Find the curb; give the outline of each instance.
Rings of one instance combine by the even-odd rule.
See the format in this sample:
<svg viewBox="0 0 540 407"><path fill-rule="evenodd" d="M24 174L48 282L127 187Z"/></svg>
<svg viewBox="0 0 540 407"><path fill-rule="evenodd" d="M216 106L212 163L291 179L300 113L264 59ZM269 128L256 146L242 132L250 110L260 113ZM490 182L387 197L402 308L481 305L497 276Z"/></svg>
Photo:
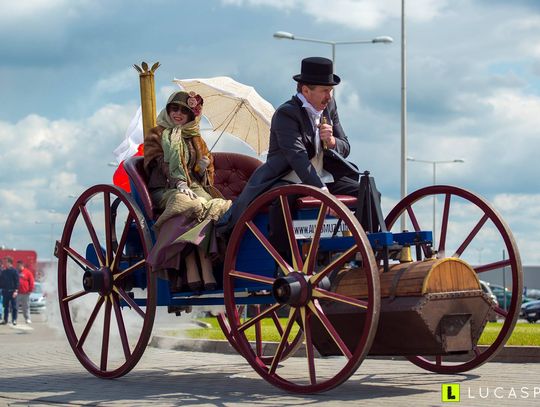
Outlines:
<svg viewBox="0 0 540 407"><path fill-rule="evenodd" d="M190 351L227 354L238 354L238 352L230 345L228 341L218 340L208 340L185 338L171 337L173 336L153 335L148 346L163 349L182 351ZM540 363L540 347L518 346L506 346L489 362L518 363ZM277 343L266 343L263 345L265 354L271 354L275 353ZM392 360L405 358L401 356L368 356L368 359L385 359ZM297 356L305 356L304 349L302 346L296 353ZM480 351L486 350L487 346L479 346Z"/></svg>

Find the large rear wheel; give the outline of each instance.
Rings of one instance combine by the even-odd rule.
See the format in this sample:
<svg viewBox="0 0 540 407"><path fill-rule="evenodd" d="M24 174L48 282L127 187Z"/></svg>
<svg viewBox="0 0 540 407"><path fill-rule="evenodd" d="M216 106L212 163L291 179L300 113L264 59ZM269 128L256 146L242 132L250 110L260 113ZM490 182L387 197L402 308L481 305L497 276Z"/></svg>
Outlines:
<svg viewBox="0 0 540 407"><path fill-rule="evenodd" d="M251 203L235 227L228 244L224 267L224 293L227 316L231 334L237 348L258 374L274 385L291 392L310 393L325 391L336 387L352 375L367 355L376 332L380 303L380 297L377 265L367 237L351 211L330 194L313 187L302 185L292 185L277 188L267 192ZM356 263L358 272L364 274L368 287L368 297L362 300L331 292L332 276L352 262ZM290 258L284 258L268 239L266 229L256 225L260 216L264 216L272 202L280 205L286 229L286 240L290 249ZM245 318L238 312L239 306L235 297L235 288L251 281L266 287L274 299L266 307ZM270 354L263 354L250 345L247 332L259 322L268 319L273 320L278 327L277 342ZM261 275L260 266L256 261L245 261L259 251L271 256L277 267L275 276ZM289 201L299 202L302 197L310 197L309 208L300 211L290 206ZM243 239L251 239L259 245L246 252L241 250ZM299 332L303 333L302 353L292 353ZM337 218L343 220L337 236L331 232L336 229ZM303 231L296 229L300 224L304 225ZM344 313L351 317L344 322Z"/></svg>
<svg viewBox="0 0 540 407"><path fill-rule="evenodd" d="M472 192L452 186L439 185L423 188L412 193L397 204L388 215L385 221L388 229L397 232L400 215L405 215L415 231L430 230L433 223L437 222L437 228L433 232L435 243L435 256L440 259L451 257L459 258L468 262L474 269L480 280L489 276L490 280L505 281L506 286L511 287L510 293L504 291L507 303L501 302L494 309L500 321L490 327L488 347L482 348L477 346L466 356L459 358L438 356L434 357L420 356L409 357L410 361L424 369L439 373L454 373L463 372L477 367L494 357L503 347L511 335L519 315L523 286L521 262L517 246L509 228L497 211L485 200ZM424 253L429 253L429 247L423 246ZM434 211L438 206L439 212Z"/></svg>

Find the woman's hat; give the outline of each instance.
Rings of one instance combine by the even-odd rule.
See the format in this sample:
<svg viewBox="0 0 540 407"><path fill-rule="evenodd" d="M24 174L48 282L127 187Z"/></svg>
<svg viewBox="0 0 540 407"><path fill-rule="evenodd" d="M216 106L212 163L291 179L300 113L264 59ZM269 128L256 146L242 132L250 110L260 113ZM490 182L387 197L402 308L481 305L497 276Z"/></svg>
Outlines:
<svg viewBox="0 0 540 407"><path fill-rule="evenodd" d="M301 67L301 74L292 77L295 81L313 85L321 85L332 86L340 84L340 77L334 74L333 73L333 62L327 58L319 57L309 57L302 60Z"/></svg>
<svg viewBox="0 0 540 407"><path fill-rule="evenodd" d="M194 92L179 91L170 96L168 102L167 107L171 104L178 104L185 107L189 109L193 112L195 116L199 116L201 114L202 106L204 102L202 97Z"/></svg>

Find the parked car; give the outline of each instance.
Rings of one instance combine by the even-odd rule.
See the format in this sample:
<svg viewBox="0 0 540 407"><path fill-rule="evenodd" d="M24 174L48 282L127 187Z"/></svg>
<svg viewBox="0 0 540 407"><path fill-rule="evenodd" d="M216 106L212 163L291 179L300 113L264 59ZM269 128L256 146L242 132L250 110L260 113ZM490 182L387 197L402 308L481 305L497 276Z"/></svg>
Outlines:
<svg viewBox="0 0 540 407"><path fill-rule="evenodd" d="M522 304L521 308L520 317L526 319L529 323L534 323L540 319L540 300L533 300L535 301L530 301L526 303Z"/></svg>
<svg viewBox="0 0 540 407"><path fill-rule="evenodd" d="M40 312L45 311L46 307L46 296L43 291L42 284L36 281L33 292L30 295L29 299L30 305L30 312Z"/></svg>
<svg viewBox="0 0 540 407"><path fill-rule="evenodd" d="M499 304L496 296L492 291L488 283L484 281L480 280L480 284L483 292L492 300L496 308ZM489 312L488 317L488 321L491 322L496 322L497 320L497 315L496 313L493 309Z"/></svg>
<svg viewBox="0 0 540 407"><path fill-rule="evenodd" d="M529 298L530 298L533 300L540 300L540 289L535 289L525 288L523 294Z"/></svg>
<svg viewBox="0 0 540 407"><path fill-rule="evenodd" d="M507 310L510 305L511 300L512 296L512 292L506 288L500 285L490 283L486 283L497 298L500 308ZM532 299L526 296L522 296L522 304L532 301ZM505 301L505 296L506 298L506 304Z"/></svg>

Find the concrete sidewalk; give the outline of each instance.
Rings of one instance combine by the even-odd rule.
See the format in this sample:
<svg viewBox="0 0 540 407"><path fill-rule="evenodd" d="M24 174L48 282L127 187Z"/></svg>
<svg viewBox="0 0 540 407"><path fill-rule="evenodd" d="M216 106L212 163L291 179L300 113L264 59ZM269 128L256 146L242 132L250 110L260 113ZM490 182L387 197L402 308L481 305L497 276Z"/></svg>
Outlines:
<svg viewBox="0 0 540 407"><path fill-rule="evenodd" d="M540 400L540 364L490 363L465 374L451 375L439 375L427 372L406 361L367 359L349 380L337 388L323 394L311 395L289 394L272 386L256 374L241 356L234 354L171 350L149 347L133 371L121 378L112 380L100 379L89 374L78 362L66 341L61 327L54 328L43 322L37 322L30 326L20 325L16 329L9 326L0 326L0 406L53 405L84 406L145 406L150 404L160 406L194 405L243 406L291 406L315 404L334 406L376 405L381 406L433 406L446 404L441 401L442 383L460 384L461 405L492 405L536 406ZM303 359L298 367L305 370Z"/></svg>
<svg viewBox="0 0 540 407"><path fill-rule="evenodd" d="M157 348L181 351L197 351L210 353L237 354L237 352L227 341L217 340L207 340L186 338L182 338L174 336L169 336L157 330L156 334L152 336L149 346ZM507 346L502 349L491 362L514 363L540 363L540 347L516 346ZM406 360L401 357L372 357L375 359ZM276 343L267 343L264 348L276 348ZM486 347L479 346L480 350ZM301 349L298 354L302 354Z"/></svg>

